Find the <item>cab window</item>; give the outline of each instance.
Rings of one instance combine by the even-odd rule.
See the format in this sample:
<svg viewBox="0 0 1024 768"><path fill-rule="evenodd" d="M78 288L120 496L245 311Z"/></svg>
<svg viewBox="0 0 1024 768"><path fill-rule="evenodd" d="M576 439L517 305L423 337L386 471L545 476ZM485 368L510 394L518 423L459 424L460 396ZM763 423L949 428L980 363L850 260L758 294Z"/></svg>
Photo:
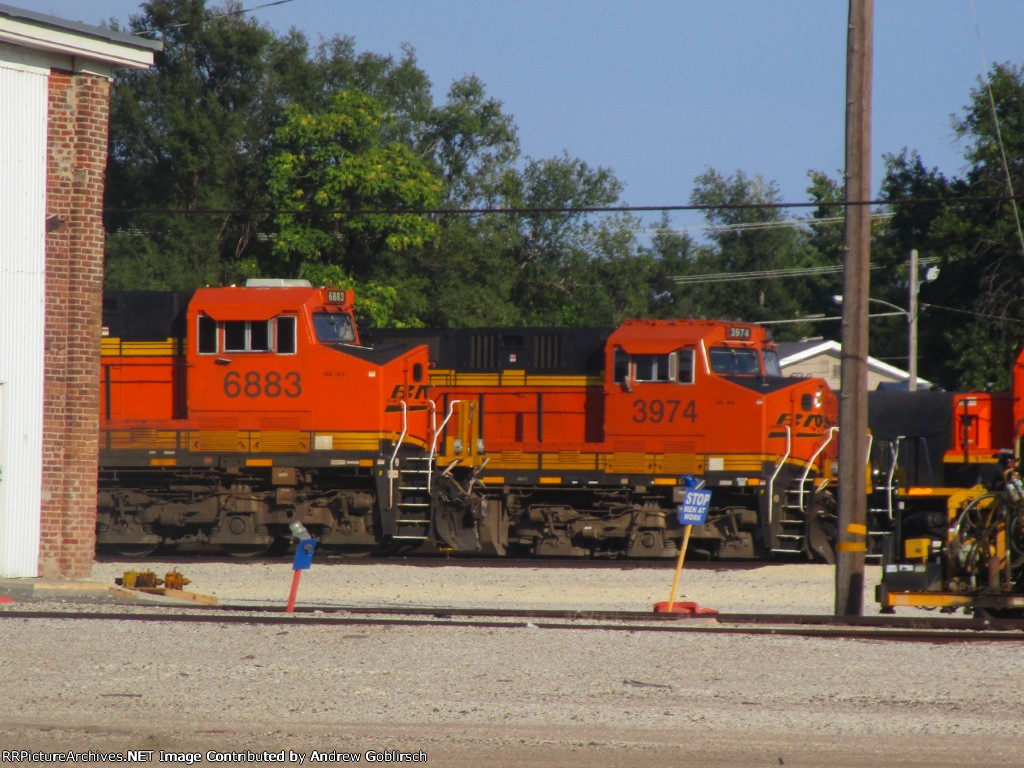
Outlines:
<svg viewBox="0 0 1024 768"><path fill-rule="evenodd" d="M296 335L297 319L295 316L280 316L275 319L276 327L276 350L278 354L295 354L297 349Z"/></svg>
<svg viewBox="0 0 1024 768"><path fill-rule="evenodd" d="M636 368L636 382L670 382L670 370L669 365L670 355L639 354L633 356L633 361Z"/></svg>
<svg viewBox="0 0 1024 768"><path fill-rule="evenodd" d="M270 327L267 321L225 321L223 325L224 331L224 352L265 352L270 351Z"/></svg>
<svg viewBox="0 0 1024 768"><path fill-rule="evenodd" d="M326 343L353 342L355 337L350 316L342 313L317 312L313 314L314 329L319 342Z"/></svg>
<svg viewBox="0 0 1024 768"><path fill-rule="evenodd" d="M630 361L630 357L628 353L621 348L617 347L614 351L614 363L613 382L621 384L626 383L629 377Z"/></svg>
<svg viewBox="0 0 1024 768"><path fill-rule="evenodd" d="M710 364L713 373L728 375L756 375L760 373L757 351L749 348L715 347L710 350Z"/></svg>
<svg viewBox="0 0 1024 768"><path fill-rule="evenodd" d="M632 355L617 347L614 353L614 363L613 382L621 384L629 383L631 367L633 372L632 381L639 383L662 383L675 382L689 384L694 383L694 349L683 349L667 354L638 354Z"/></svg>
<svg viewBox="0 0 1024 768"><path fill-rule="evenodd" d="M217 322L212 318L201 314L198 318L198 350L199 354L216 354L218 351L218 345Z"/></svg>
<svg viewBox="0 0 1024 768"><path fill-rule="evenodd" d="M690 384L694 383L694 361L695 357L694 350L690 349L680 349L675 354L677 370L675 380L681 384Z"/></svg>

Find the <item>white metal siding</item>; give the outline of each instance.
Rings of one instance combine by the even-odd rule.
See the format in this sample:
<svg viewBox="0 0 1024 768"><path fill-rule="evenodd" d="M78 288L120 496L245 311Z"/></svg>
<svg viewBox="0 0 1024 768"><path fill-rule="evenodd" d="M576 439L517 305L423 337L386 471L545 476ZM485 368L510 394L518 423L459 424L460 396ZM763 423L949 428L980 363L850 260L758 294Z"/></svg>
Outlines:
<svg viewBox="0 0 1024 768"><path fill-rule="evenodd" d="M0 388L0 577L34 577L38 575L41 497L44 351L47 76L26 67L11 67L0 62L0 198Z"/></svg>

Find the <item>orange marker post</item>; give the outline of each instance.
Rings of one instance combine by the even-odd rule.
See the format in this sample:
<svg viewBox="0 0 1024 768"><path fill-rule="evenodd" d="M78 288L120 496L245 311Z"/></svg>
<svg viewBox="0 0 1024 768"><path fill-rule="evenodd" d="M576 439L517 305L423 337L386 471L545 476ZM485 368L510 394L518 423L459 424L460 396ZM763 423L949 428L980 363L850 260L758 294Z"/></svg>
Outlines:
<svg viewBox="0 0 1024 768"><path fill-rule="evenodd" d="M310 569L317 541L312 538L301 523L294 523L290 525L293 531L299 538L293 565L293 578L289 597L286 608L286 612L293 613L302 571Z"/></svg>

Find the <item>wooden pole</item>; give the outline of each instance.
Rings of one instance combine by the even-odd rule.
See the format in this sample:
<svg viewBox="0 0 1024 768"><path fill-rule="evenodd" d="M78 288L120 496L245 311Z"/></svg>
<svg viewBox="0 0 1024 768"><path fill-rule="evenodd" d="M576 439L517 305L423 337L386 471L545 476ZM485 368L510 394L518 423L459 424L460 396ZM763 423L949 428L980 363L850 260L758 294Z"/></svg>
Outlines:
<svg viewBox="0 0 1024 768"><path fill-rule="evenodd" d="M684 535L680 547L674 579L671 588L668 603L667 612L671 613L674 607L675 597L680 577L684 562L685 555L691 533L692 525L686 525L684 529Z"/></svg>
<svg viewBox="0 0 1024 768"><path fill-rule="evenodd" d="M838 540L837 544L835 615L860 615L863 610L864 566L867 536L867 378L871 212L866 202L872 199L870 166L871 144L871 88L873 41L873 0L849 0L847 71L845 248L842 329L842 354L840 407Z"/></svg>

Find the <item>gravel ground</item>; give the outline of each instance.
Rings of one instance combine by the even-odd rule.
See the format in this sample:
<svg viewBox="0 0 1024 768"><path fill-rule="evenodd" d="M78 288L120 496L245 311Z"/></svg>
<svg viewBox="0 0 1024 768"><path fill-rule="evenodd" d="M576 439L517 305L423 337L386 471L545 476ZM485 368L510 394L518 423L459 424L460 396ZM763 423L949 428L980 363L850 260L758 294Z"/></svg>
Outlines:
<svg viewBox="0 0 1024 768"><path fill-rule="evenodd" d="M594 568L417 566L413 560L389 565L350 564L343 560L327 560L302 573L297 602L303 605L486 607L651 611L655 602L667 600L673 582L674 562L658 568L614 565ZM805 564L773 565L736 570L695 563L683 569L675 599L690 601L728 613L772 613L831 614L834 606L834 567ZM127 569L151 570L160 576L177 567L191 582L186 589L217 597L221 602L261 605L286 604L292 581L291 563L189 563L174 565L153 561L140 566L124 562L96 564L93 579L109 585ZM873 591L881 572L878 566L866 568L865 613L877 613Z"/></svg>
<svg viewBox="0 0 1024 768"><path fill-rule="evenodd" d="M1024 647L1005 643L912 643L771 636L540 629L522 624L482 629L453 626L276 626L6 619L0 629L0 750L79 751L161 750L199 753L203 762L225 762L237 752L298 753L306 764L332 750L366 756L425 753L429 763L442 766L752 766L1021 766L1020 680L1024 679ZM667 599L673 569L468 568L319 563L302 576L300 605L391 605L649 610L655 601ZM789 565L730 571L702 569L684 570L678 597L730 612L831 613L834 570L825 566ZM230 603L284 604L292 581L289 564L179 564L192 589ZM97 564L93 579L109 584L126 566ZM42 602L3 609L77 608L78 604ZM172 566L154 561L145 566L161 575ZM868 568L868 593L878 571ZM876 612L867 593L864 613Z"/></svg>

